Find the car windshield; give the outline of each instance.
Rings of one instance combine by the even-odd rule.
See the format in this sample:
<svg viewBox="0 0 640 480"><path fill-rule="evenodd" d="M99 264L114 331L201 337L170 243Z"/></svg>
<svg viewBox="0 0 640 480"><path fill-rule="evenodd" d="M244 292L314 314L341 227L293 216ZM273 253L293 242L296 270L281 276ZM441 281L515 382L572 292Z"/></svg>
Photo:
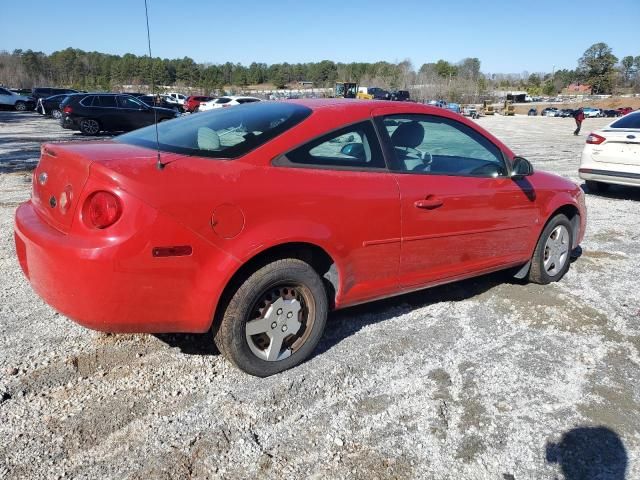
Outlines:
<svg viewBox="0 0 640 480"><path fill-rule="evenodd" d="M301 105L277 102L256 102L228 109L215 109L157 125L160 150L175 153L216 158L237 158L256 148L299 123L311 114L311 110ZM156 149L156 127L152 125L114 138L118 142Z"/></svg>
<svg viewBox="0 0 640 480"><path fill-rule="evenodd" d="M611 128L634 129L640 129L640 112L635 112L617 120L611 124Z"/></svg>

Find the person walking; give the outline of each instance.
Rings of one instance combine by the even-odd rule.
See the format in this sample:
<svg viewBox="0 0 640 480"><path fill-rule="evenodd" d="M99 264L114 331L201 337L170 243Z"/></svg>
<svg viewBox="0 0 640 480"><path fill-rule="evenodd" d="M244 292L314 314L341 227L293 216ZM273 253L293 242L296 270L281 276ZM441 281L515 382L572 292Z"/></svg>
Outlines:
<svg viewBox="0 0 640 480"><path fill-rule="evenodd" d="M574 131L574 135L579 135L581 128L582 122L584 121L585 117L584 112L582 107L581 107L575 112L574 117L576 124L576 130Z"/></svg>

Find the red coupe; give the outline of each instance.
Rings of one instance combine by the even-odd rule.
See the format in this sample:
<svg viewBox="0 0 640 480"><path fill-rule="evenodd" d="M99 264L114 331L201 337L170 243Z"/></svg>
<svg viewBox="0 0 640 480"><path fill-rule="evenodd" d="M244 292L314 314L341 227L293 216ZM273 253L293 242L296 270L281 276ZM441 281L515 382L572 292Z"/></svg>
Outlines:
<svg viewBox="0 0 640 480"><path fill-rule="evenodd" d="M554 175L533 171L532 166L475 123L447 110L411 103L350 100L313 100L255 103L172 120L153 126L103 141L43 144L40 162L33 176L33 197L16 210L15 239L19 262L35 291L57 310L87 327L108 332L204 332L212 329L217 347L233 363L250 374L267 376L294 366L310 355L321 337L330 310L513 267L516 276L543 284L559 280L569 268L571 251L582 241L586 219L583 193L574 183Z"/></svg>

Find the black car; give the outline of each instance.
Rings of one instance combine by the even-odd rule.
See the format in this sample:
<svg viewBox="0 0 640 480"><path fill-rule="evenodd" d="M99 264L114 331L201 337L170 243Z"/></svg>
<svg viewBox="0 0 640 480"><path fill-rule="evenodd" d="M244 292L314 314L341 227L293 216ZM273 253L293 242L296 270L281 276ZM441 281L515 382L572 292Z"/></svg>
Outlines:
<svg viewBox="0 0 640 480"><path fill-rule="evenodd" d="M180 106L174 103L170 103L166 101L163 97L150 95L142 95L137 98L149 106L154 106L173 110L180 113L181 109Z"/></svg>
<svg viewBox="0 0 640 480"><path fill-rule="evenodd" d="M81 93L77 90L64 88L39 87L33 89L31 95L36 101L40 98L47 98L56 95L64 94Z"/></svg>
<svg viewBox="0 0 640 480"><path fill-rule="evenodd" d="M378 100L389 100L390 98L390 94L388 91L378 87L369 87L366 92L370 95L372 95L373 99Z"/></svg>
<svg viewBox="0 0 640 480"><path fill-rule="evenodd" d="M538 112L536 108L530 108L528 111L527 115L530 116L537 116Z"/></svg>
<svg viewBox="0 0 640 480"><path fill-rule="evenodd" d="M573 117L575 113L576 112L572 109L563 109L559 111L559 112L556 116L560 117L565 118Z"/></svg>
<svg viewBox="0 0 640 480"><path fill-rule="evenodd" d="M607 109L608 110L603 110L602 113L604 117L615 117L619 116L619 112L617 110Z"/></svg>
<svg viewBox="0 0 640 480"><path fill-rule="evenodd" d="M409 101L410 99L410 95L409 91L405 90L400 90L396 91L392 91L390 94L390 99L396 101Z"/></svg>
<svg viewBox="0 0 640 480"><path fill-rule="evenodd" d="M62 114L61 110L60 105L70 94L60 94L45 98L39 98L36 105L36 111L43 115L47 115L51 116L56 119L61 118Z"/></svg>
<svg viewBox="0 0 640 480"><path fill-rule="evenodd" d="M173 110L148 106L136 98L125 94L74 94L67 97L61 104L63 114L60 121L63 128L81 131L84 135L96 135L101 131L108 131L112 132L133 130L153 124L156 120L160 122L177 117L179 114Z"/></svg>

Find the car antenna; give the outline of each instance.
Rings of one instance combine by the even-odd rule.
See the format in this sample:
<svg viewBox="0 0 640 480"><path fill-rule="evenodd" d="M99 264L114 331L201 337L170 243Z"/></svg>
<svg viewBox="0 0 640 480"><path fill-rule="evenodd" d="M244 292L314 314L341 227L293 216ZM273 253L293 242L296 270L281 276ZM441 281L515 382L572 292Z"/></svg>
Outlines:
<svg viewBox="0 0 640 480"><path fill-rule="evenodd" d="M154 98L154 104L155 102L155 84L153 70L153 59L151 49L150 31L149 24L148 9L147 0L144 0L145 5L146 27L147 31L148 47L150 63L150 72L152 87L152 95ZM165 165L161 159L159 137L158 129L157 112L155 105L153 105L155 133L156 135L156 144L157 154L156 167L160 170L164 169Z"/></svg>

